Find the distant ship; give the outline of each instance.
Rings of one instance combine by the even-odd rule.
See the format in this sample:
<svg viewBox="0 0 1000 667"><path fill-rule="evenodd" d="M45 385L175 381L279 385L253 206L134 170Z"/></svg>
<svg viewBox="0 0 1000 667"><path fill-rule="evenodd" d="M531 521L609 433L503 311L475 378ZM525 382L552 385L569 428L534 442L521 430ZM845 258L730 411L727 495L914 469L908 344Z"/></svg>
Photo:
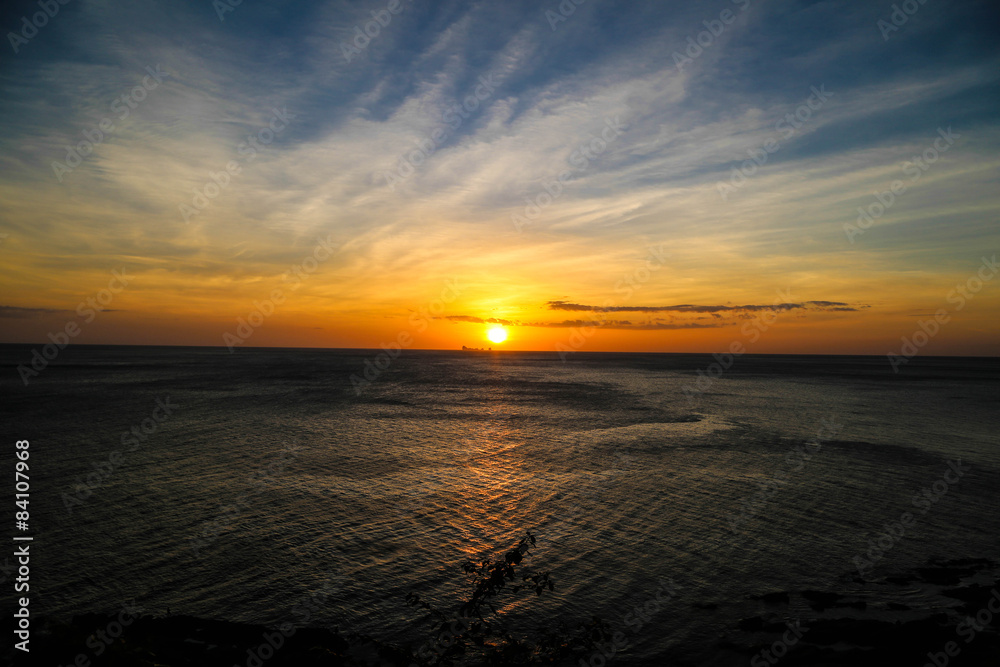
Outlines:
<svg viewBox="0 0 1000 667"><path fill-rule="evenodd" d="M486 349L482 348L471 348L463 345L461 349L463 350L461 351L491 351L492 349L491 347Z"/></svg>

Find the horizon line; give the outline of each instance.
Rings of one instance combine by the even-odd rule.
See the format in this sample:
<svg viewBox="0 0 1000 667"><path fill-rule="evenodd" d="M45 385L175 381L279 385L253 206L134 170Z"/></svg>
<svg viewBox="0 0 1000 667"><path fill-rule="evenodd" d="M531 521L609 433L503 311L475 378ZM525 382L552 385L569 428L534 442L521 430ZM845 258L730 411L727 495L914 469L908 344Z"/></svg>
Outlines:
<svg viewBox="0 0 1000 667"><path fill-rule="evenodd" d="M574 350L569 352L552 349L474 349L464 350L460 348L404 348L401 352L413 351L430 352L450 352L519 353L579 354L692 355L706 355L733 354L727 351L690 352L597 350ZM169 348L230 349L225 345L205 345L126 343L74 343L71 347L146 347ZM386 351L381 347L317 347L295 346L241 346L235 350L314 350L337 351ZM744 352L737 357L757 356L846 357L861 357L882 358L888 354L809 353L783 352L764 353ZM1000 359L1000 355L959 355L940 354L936 355L917 355L909 361L919 358L928 359L944 358L953 359ZM0 346L31 346L52 344L48 341L39 343L3 342ZM236 353L234 349L230 354Z"/></svg>

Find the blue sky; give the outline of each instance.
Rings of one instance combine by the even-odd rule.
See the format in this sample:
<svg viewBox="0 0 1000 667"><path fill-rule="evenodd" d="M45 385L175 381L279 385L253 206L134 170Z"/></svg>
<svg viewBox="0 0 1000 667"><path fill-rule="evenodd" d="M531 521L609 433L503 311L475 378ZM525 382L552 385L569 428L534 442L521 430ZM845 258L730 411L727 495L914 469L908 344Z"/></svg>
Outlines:
<svg viewBox="0 0 1000 667"><path fill-rule="evenodd" d="M925 0L892 31L893 2L617 2L268 2L245 1L222 15L211 1L118 3L71 0L15 52L9 35L40 8L33 2L8 3L0 17L7 38L0 57L0 219L9 340L34 340L54 324L31 309L70 309L115 267L127 264L141 276L91 341L216 343L219 332L323 238L332 237L341 251L322 265L260 341L270 343L361 345L394 335L406 314L429 300L451 276L469 285L447 315L542 324L550 301L596 304L615 296L614 286L654 247L665 247L671 258L630 300L631 305L771 303L776 290L794 288L796 300L847 303L863 311L813 314L810 351L882 351L998 247L1000 12L996 3ZM985 289L966 319L939 340L942 352L991 352L1000 298ZM78 167L60 175L52 166L106 118L115 124ZM898 179L907 187L869 228L854 236L844 229ZM157 67L170 75L144 93L124 119L111 106ZM903 163L926 152L949 126L955 139L913 181ZM241 167L202 211L189 215L199 192L232 161ZM651 331L636 346L666 350L698 344ZM454 320L434 328L426 346L451 344ZM263 144L250 160L240 146L252 135ZM266 129L277 113L287 120L268 142ZM702 339L709 350L733 336L722 332ZM796 126L777 124L813 101ZM734 167L753 173L732 190ZM696 320L660 319L664 330ZM771 140L764 164L748 163ZM647 332L658 320L630 321ZM463 115L447 111L471 99ZM553 340L526 337L541 348Z"/></svg>

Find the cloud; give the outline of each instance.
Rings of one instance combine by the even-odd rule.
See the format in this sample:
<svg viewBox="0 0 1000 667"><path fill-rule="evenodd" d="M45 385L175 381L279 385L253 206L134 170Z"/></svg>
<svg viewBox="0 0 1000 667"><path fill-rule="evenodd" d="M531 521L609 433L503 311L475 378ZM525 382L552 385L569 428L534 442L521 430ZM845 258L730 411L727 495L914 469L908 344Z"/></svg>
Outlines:
<svg viewBox="0 0 1000 667"><path fill-rule="evenodd" d="M797 310L819 312L856 312L860 309L845 302L822 300L815 300L798 303L753 304L737 305L702 305L684 304L660 306L627 305L619 306L598 306L575 303L563 300L546 301L547 309L553 311L604 313L675 313L679 315L706 314L712 317L708 322L657 318L643 322L597 318L587 320L579 319L546 322L542 321L519 322L514 320L463 315L440 316L435 318L455 322L482 324L499 324L516 327L553 328L597 327L620 330L662 330L711 329L730 326L741 320L750 318L750 313L772 312ZM705 320L710 318L702 316L694 320ZM860 308L869 308L863 304Z"/></svg>
<svg viewBox="0 0 1000 667"><path fill-rule="evenodd" d="M599 312L638 312L643 313L666 312L691 313L754 312L767 311L784 311L798 309L808 309L812 306L825 310L853 311L858 309L846 303L827 301L810 301L802 303L779 303L768 305L758 305L754 304L730 306L720 305L696 305L686 304L663 306L596 306L579 304L562 301L550 301L545 304L551 310Z"/></svg>
<svg viewBox="0 0 1000 667"><path fill-rule="evenodd" d="M72 311L60 309L42 308L18 307L14 306L0 305L0 318L31 318L64 313L71 313Z"/></svg>
<svg viewBox="0 0 1000 667"><path fill-rule="evenodd" d="M442 319L454 322L462 322L482 324L496 324L508 326L519 326L516 322L509 320L497 318L483 318L465 315L456 315L452 316L446 316L436 317L433 319Z"/></svg>
<svg viewBox="0 0 1000 667"><path fill-rule="evenodd" d="M668 330L717 328L729 325L725 323L697 323L691 322L681 323L657 321L653 322L634 322L627 320L584 320L580 319L549 322L518 322L493 318L485 319L473 316L463 315L436 318L457 322L478 323L476 324L492 323L515 327L552 328L599 327L607 329L626 330Z"/></svg>
<svg viewBox="0 0 1000 667"><path fill-rule="evenodd" d="M526 323L520 326L547 328L583 328L596 326L604 329L625 330L670 330L719 328L728 325L721 323L682 323L654 322L636 323L625 320L564 320L557 322L538 322Z"/></svg>
<svg viewBox="0 0 1000 667"><path fill-rule="evenodd" d="M144 301L166 311L198 310L197 326L207 313L238 317L310 253L318 237L331 236L344 251L322 264L297 294L296 302L346 314L345 330L367 330L389 315L430 302L450 276L475 284L475 296L449 321L516 325L570 313L666 314L677 320L620 326L679 327L700 314L721 323L779 309L836 316L879 304L879 313L920 309L997 242L1000 69L995 33L997 3L929 3L886 42L876 26L887 6L844 1L751 3L682 71L673 61L719 12L703 3L584 3L553 30L536 1L409 3L350 61L342 50L386 0L241 3L221 21L206 1L144 2L69 5L16 55L6 52L0 84L0 233L6 233L4 287L21 303L75 303L112 268L126 264L137 273ZM932 147L940 125L961 135L853 245L843 229L904 174L901 166ZM669 247L670 257L630 302L598 307L637 266L651 243ZM115 125L60 183L51 167L106 119ZM178 211L236 160L242 169L188 225ZM295 115L286 129L250 160L238 147L267 124L275 107ZM157 64L171 74L124 118L111 108ZM781 144L725 202L716 188L772 138ZM815 85L833 94L789 135L777 124L803 106ZM780 284L839 299L762 304L760 296ZM580 154L616 116L627 130L581 167ZM474 96L483 76L494 90L456 116L448 112ZM413 169L391 190L384 175L403 163ZM540 209L519 234L511 220L528 207ZM902 275L923 277L903 294L889 286ZM10 9L4 25L18 26L21 14ZM580 302L546 298L578 294Z"/></svg>

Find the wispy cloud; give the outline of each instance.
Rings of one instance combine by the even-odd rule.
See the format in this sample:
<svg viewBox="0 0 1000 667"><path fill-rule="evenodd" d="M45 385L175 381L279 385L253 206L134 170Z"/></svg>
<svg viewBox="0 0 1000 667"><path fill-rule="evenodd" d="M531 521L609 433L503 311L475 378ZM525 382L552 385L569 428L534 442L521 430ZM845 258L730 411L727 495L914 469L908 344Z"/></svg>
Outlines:
<svg viewBox="0 0 1000 667"><path fill-rule="evenodd" d="M464 315L452 315L439 318L454 322L460 322L482 324L493 324L509 326L514 326L518 324L510 320L495 318L486 318Z"/></svg>
<svg viewBox="0 0 1000 667"><path fill-rule="evenodd" d="M14 306L0 305L0 318L34 318L64 313L70 313L73 311L57 309L43 308L18 307Z"/></svg>
<svg viewBox="0 0 1000 667"><path fill-rule="evenodd" d="M994 2L929 3L886 43L876 26L886 7L845 1L753 3L704 53L679 72L672 57L729 3L584 3L554 32L535 1L409 3L350 61L342 49L386 2L341 0L241 4L221 22L207 1L161 3L143 0L125 5L89 1L69 5L17 54L5 53L0 86L0 233L9 233L0 280L19 291L13 303L77 303L112 266L127 263L138 275L127 309L137 331L160 331L149 314L169 313L214 342L215 317L236 318L324 236L332 235L343 250L323 265L288 310L289 321L345 317L328 344L354 344L353 330L373 338L381 320L429 302L445 277L461 276L470 286L452 324L542 322L549 311L732 316L780 308L759 303L761 295L787 286L830 300L781 304L782 308L828 317L922 310L985 249L998 246L1000 53L993 29L999 11ZM923 154L941 126L962 135L855 245L844 240L843 226L903 174L903 163ZM652 242L667 247L671 260L626 303L615 290ZM782 145L727 202L720 200L716 186L775 135ZM242 168L202 213L184 225L178 209L235 160ZM116 125L60 183L51 168L107 118ZM113 107L156 65L170 75L123 119ZM249 160L242 145L268 123L275 108L296 115L284 131ZM775 128L807 100L814 85L834 94L789 137ZM510 218L555 181L562 185L543 212L518 235ZM628 130L580 169L579 153L616 117ZM413 171L390 191L384 175L404 163ZM471 104L482 77L490 77L492 92ZM0 23L14 30L21 15L4 9ZM666 329L683 323L628 324ZM894 322L880 319L885 341Z"/></svg>
<svg viewBox="0 0 1000 667"><path fill-rule="evenodd" d="M693 322L683 323L661 322L633 322L626 320L596 320L564 320L556 322L536 322L526 323L522 325L528 327L551 328L579 328L598 327L613 330L653 331L660 330L710 329L728 326L722 323L697 323Z"/></svg>
<svg viewBox="0 0 1000 667"><path fill-rule="evenodd" d="M546 305L551 310L602 312L638 312L642 313L663 312L696 313L749 312L772 311L784 311L798 309L809 309L847 311L855 311L859 309L843 302L821 301L811 301L800 303L754 304L746 305L696 305L686 304L662 306L598 306L569 303L562 301L549 301Z"/></svg>

